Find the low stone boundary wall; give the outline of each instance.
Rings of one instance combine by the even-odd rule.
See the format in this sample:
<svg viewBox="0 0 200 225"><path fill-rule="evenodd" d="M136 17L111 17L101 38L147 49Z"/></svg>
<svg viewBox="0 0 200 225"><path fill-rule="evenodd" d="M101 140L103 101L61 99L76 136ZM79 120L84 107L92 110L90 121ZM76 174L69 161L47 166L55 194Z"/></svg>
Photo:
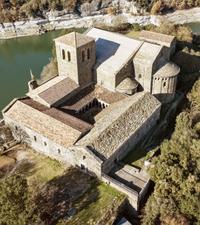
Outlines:
<svg viewBox="0 0 200 225"><path fill-rule="evenodd" d="M139 207L138 202L139 204L139 196L137 192L130 188L126 186L122 183L111 177L105 174L102 174L102 181L103 181L112 187L123 193L128 196L129 203L131 204L133 208L137 211Z"/></svg>

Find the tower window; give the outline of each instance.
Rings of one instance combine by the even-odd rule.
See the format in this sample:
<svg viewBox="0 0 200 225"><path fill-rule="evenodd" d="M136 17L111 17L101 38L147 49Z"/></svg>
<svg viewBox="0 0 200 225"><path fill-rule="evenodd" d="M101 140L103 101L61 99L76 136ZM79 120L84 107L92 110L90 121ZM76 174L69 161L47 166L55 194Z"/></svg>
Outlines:
<svg viewBox="0 0 200 225"><path fill-rule="evenodd" d="M85 51L83 49L82 54L82 62L86 61L85 60Z"/></svg>
<svg viewBox="0 0 200 225"><path fill-rule="evenodd" d="M68 50L67 55L68 61L71 61L71 54Z"/></svg>
<svg viewBox="0 0 200 225"><path fill-rule="evenodd" d="M90 59L90 49L88 47L87 52L87 59Z"/></svg>
<svg viewBox="0 0 200 225"><path fill-rule="evenodd" d="M34 141L37 141L37 139L35 135L34 137Z"/></svg>
<svg viewBox="0 0 200 225"><path fill-rule="evenodd" d="M62 49L62 58L64 61L66 57L65 56L65 50Z"/></svg>
<svg viewBox="0 0 200 225"><path fill-rule="evenodd" d="M47 146L47 144L48 143L44 142L44 146Z"/></svg>
<svg viewBox="0 0 200 225"><path fill-rule="evenodd" d="M164 82L163 85L163 87L166 87L166 82Z"/></svg>
<svg viewBox="0 0 200 225"><path fill-rule="evenodd" d="M58 150L58 154L61 154L61 150L59 148Z"/></svg>

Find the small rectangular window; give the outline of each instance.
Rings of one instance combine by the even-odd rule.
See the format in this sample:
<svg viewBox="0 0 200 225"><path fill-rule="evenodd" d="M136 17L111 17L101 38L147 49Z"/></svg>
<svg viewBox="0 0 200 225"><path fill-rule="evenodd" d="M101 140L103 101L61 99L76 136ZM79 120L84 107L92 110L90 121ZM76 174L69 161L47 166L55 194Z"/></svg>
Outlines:
<svg viewBox="0 0 200 225"><path fill-rule="evenodd" d="M71 60L71 54L68 50L67 55L69 63Z"/></svg>
<svg viewBox="0 0 200 225"><path fill-rule="evenodd" d="M87 58L89 61L90 57L90 49L88 47L87 52Z"/></svg>
<svg viewBox="0 0 200 225"><path fill-rule="evenodd" d="M34 137L34 141L37 141L37 139L35 135Z"/></svg>
<svg viewBox="0 0 200 225"><path fill-rule="evenodd" d="M85 60L85 51L83 49L82 54L82 62L86 61Z"/></svg>
<svg viewBox="0 0 200 225"><path fill-rule="evenodd" d="M62 49L62 59L65 60L65 51L66 50Z"/></svg>

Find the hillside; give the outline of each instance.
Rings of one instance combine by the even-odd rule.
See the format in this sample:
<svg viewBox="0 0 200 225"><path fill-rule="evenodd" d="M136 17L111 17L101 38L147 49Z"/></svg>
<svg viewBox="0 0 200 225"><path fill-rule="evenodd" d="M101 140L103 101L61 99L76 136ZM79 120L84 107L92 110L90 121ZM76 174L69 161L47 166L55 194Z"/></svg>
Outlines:
<svg viewBox="0 0 200 225"><path fill-rule="evenodd" d="M176 224L187 225L191 224L196 225L200 224L200 214L199 216L200 207L199 203L200 197L200 182L199 178L200 172L199 156L200 148L200 79L194 85L191 92L188 96L188 100L189 100L187 108L177 117L176 122L175 130L171 138L163 142L160 148L161 154L153 160L153 163L150 169L151 178L155 183L154 191L152 195L149 199L145 207L145 215L143 219L143 225L153 225L155 224L170 225Z"/></svg>
<svg viewBox="0 0 200 225"><path fill-rule="evenodd" d="M80 16L85 16L101 14L116 14L121 12L125 12L134 15L143 15L149 12L152 14L161 14L174 11L180 9L187 9L200 6L200 0L181 0L177 1L173 0L119 0L120 1L114 0L115 1L109 0L18 0L0 0L0 23L11 22L33 18L47 18L52 15L55 16L66 15L64 14L72 13L76 14Z"/></svg>
<svg viewBox="0 0 200 225"><path fill-rule="evenodd" d="M114 14L126 10L130 11L131 7L133 11L142 8L148 8L148 4L152 1L148 1L142 0L131 1L127 0L120 1L102 0L19 0L21 1L13 0L0 0L0 23L7 22L12 22L33 17L47 18L50 12L50 11L54 11L53 15L57 15L57 16L69 13L74 13L81 16L85 16L97 14L105 14L109 13Z"/></svg>
<svg viewBox="0 0 200 225"><path fill-rule="evenodd" d="M151 12L152 14L156 14L163 13L172 12L176 10L191 9L189 8L198 7L200 6L200 0L154 0L153 7L152 5Z"/></svg>

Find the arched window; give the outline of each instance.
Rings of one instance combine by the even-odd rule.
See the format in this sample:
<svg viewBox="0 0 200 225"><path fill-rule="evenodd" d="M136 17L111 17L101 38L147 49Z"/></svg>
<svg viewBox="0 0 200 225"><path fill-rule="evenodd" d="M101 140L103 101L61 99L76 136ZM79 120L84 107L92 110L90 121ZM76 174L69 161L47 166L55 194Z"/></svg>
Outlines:
<svg viewBox="0 0 200 225"><path fill-rule="evenodd" d="M59 148L58 150L58 154L61 154L61 150Z"/></svg>
<svg viewBox="0 0 200 225"><path fill-rule="evenodd" d="M163 84L163 87L166 87L167 83L165 81Z"/></svg>
<svg viewBox="0 0 200 225"><path fill-rule="evenodd" d="M62 49L62 58L64 61L66 57L65 56L65 51L66 50Z"/></svg>
<svg viewBox="0 0 200 225"><path fill-rule="evenodd" d="M87 59L90 59L90 49L88 47L87 52Z"/></svg>
<svg viewBox="0 0 200 225"><path fill-rule="evenodd" d="M68 61L71 61L71 54L68 50L67 55Z"/></svg>
<svg viewBox="0 0 200 225"><path fill-rule="evenodd" d="M85 60L85 51L83 49L82 54L82 62L86 61Z"/></svg>

